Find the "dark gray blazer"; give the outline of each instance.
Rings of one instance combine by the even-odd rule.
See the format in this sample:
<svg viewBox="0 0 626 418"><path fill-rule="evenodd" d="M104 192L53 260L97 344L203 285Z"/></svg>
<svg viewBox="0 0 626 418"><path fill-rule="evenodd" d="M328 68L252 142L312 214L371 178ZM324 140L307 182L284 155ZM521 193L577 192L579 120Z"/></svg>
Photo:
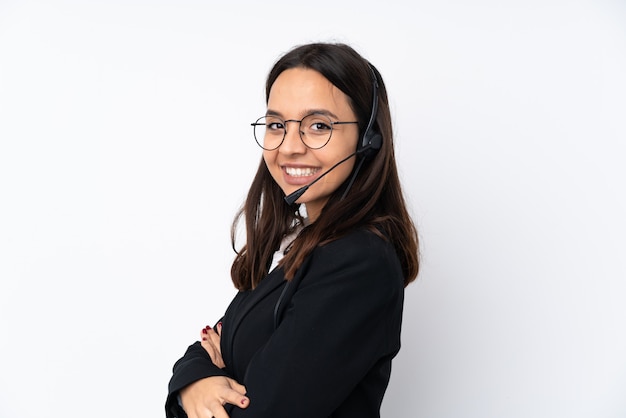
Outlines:
<svg viewBox="0 0 626 418"><path fill-rule="evenodd" d="M314 250L299 269L291 282L285 282L283 268L274 269L254 290L237 293L222 319L221 350L226 369L216 367L198 342L190 346L184 356L174 365L166 406L167 418L186 416L176 401L178 391L193 382L206 377L219 375L231 377L246 387L250 403L246 410L228 406L230 417L278 418L379 417L380 405L390 377L391 361L399 351L404 289L401 266L392 245L370 231L362 229Z"/></svg>

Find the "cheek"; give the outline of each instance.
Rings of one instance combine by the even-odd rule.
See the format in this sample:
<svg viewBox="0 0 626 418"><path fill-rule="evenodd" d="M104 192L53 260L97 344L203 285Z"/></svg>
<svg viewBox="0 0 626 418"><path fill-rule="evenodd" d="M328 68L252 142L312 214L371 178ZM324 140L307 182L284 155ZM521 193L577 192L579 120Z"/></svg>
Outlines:
<svg viewBox="0 0 626 418"><path fill-rule="evenodd" d="M355 164L354 156L337 166L328 173L322 181L322 183L330 187L335 188L342 184L350 175L352 171ZM332 164L330 164L324 171L328 170ZM335 163L341 159L337 159L332 162Z"/></svg>
<svg viewBox="0 0 626 418"><path fill-rule="evenodd" d="M354 157L352 157L344 163L343 162L343 167L339 174L340 176L339 183L343 183L349 176L351 174L354 167L355 163Z"/></svg>
<svg viewBox="0 0 626 418"><path fill-rule="evenodd" d="M267 168L272 176L276 181L277 172L280 170L275 163L277 152L278 151L264 151L263 154L263 159Z"/></svg>

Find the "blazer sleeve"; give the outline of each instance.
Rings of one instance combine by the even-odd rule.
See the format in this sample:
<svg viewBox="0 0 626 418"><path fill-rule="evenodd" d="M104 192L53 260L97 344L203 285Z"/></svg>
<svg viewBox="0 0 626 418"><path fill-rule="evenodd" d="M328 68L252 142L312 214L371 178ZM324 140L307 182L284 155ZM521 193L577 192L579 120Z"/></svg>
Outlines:
<svg viewBox="0 0 626 418"><path fill-rule="evenodd" d="M242 383L246 386L250 404L246 409L232 408L230 418L247 417L327 417L333 413L372 369L383 359L391 360L400 349L400 332L404 291L403 277L399 261L391 245L371 232L362 231L348 237L335 241L315 250L306 266L301 267L299 287L292 298L279 325L270 339L252 358ZM383 393L388 382L388 375L381 384Z"/></svg>

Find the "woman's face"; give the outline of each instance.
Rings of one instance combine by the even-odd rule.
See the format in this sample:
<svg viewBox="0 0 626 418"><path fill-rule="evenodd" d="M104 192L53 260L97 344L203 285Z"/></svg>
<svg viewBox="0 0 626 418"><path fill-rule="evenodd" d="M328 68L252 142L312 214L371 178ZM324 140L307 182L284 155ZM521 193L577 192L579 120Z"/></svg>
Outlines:
<svg viewBox="0 0 626 418"><path fill-rule="evenodd" d="M339 161L355 152L358 139L358 124L339 124L333 126L331 140L321 149L310 149L301 140L297 122L286 122L286 133L283 143L275 150L262 152L265 162L273 178L283 191L287 195L312 182ZM267 114L277 116L283 120L299 120L313 113L322 113L329 117L331 121L357 121L356 114L351 110L348 97L317 71L303 68L292 68L282 72L275 81L270 90ZM307 212L311 222L316 219L330 196L347 178L351 172L355 162L353 157L338 166L308 189L296 202L306 204Z"/></svg>

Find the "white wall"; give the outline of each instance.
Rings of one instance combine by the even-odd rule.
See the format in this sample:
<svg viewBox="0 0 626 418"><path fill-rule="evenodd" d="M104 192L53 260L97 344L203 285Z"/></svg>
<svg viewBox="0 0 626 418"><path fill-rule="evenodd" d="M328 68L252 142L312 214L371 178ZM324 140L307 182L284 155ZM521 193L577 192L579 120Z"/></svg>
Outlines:
<svg viewBox="0 0 626 418"><path fill-rule="evenodd" d="M264 111L262 82L273 61L294 44L318 40L347 41L377 65L387 82L395 116L398 158L407 194L421 232L424 260L421 278L407 289L403 342L383 409L383 417L528 417L626 417L626 297L625 236L626 5L619 0L344 2L318 1L296 6L293 2L128 1L0 1L0 417L161 417L171 366L203 326L220 316L234 292L228 274L233 254L229 246L229 224L248 186L260 155L248 124Z"/></svg>

